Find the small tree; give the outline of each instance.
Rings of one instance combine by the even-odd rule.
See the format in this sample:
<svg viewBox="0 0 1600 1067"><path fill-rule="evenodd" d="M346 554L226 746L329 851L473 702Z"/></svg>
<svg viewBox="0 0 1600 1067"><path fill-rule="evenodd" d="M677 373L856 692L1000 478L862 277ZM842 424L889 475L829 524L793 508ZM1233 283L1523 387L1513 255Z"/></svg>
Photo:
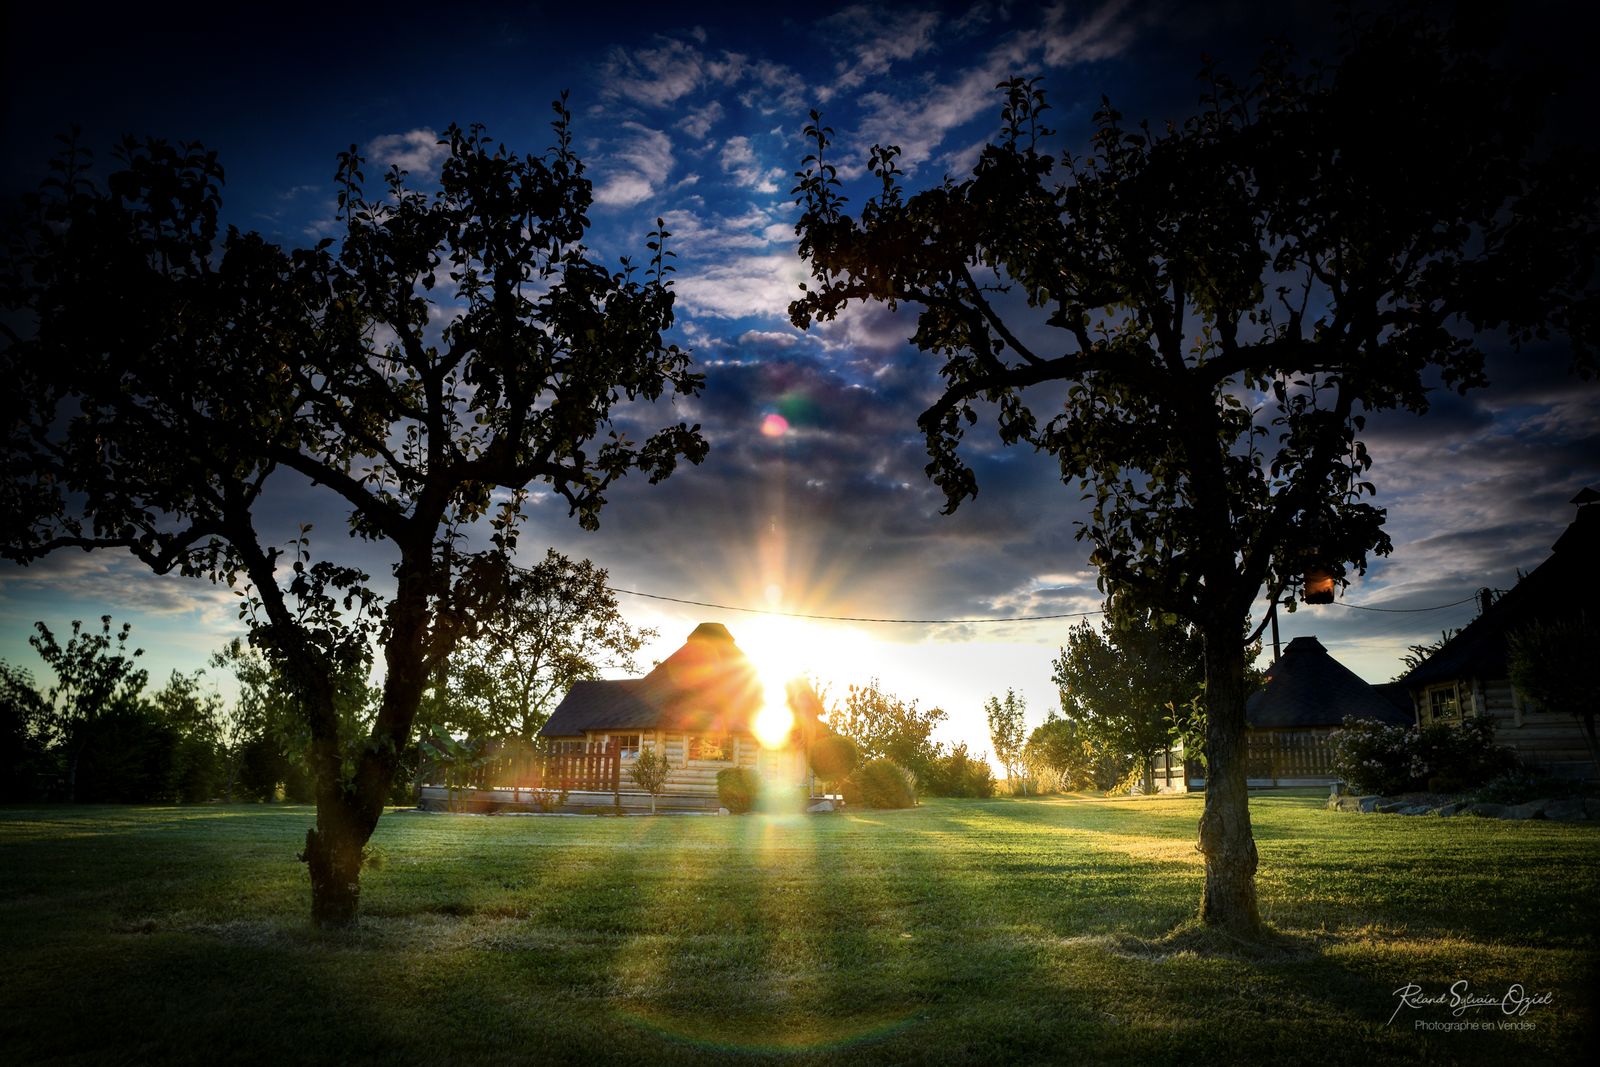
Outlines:
<svg viewBox="0 0 1600 1067"><path fill-rule="evenodd" d="M149 673L135 666L135 660L144 654L142 648L126 649L132 625L125 622L113 637L110 615L102 616L99 634L84 630L80 620L72 620L70 640L63 646L44 622L35 622L36 633L28 640L58 679L48 694L49 710L42 725L49 744L65 753L68 800L77 800L79 763L89 738L90 724L113 708L137 700L145 687Z"/></svg>
<svg viewBox="0 0 1600 1067"><path fill-rule="evenodd" d="M1027 736L1025 723L1026 705L1023 697L1008 689L1003 700L994 696L987 697L984 707L990 736L996 758L1000 760L1010 787L1015 791L1022 780L1023 756Z"/></svg>
<svg viewBox="0 0 1600 1067"><path fill-rule="evenodd" d="M1096 749L1088 736L1088 731L1078 723L1051 710L1043 724L1032 731L1024 751L1024 759L1030 770L1036 777L1065 792L1093 788L1108 789L1121 777L1123 764Z"/></svg>
<svg viewBox="0 0 1600 1067"><path fill-rule="evenodd" d="M1099 629L1085 620L1070 630L1068 643L1054 662L1054 681L1061 691L1063 714L1078 723L1096 747L1130 757L1148 793L1152 791L1154 757L1173 742L1175 716L1182 718L1203 685L1203 655L1199 638L1189 626L1166 621L1153 612L1133 612L1114 607Z"/></svg>
<svg viewBox="0 0 1600 1067"><path fill-rule="evenodd" d="M629 772L633 782L651 796L651 813L655 815L657 808L657 798L664 790L673 769L664 750L659 750L653 745L642 749L634 760Z"/></svg>
<svg viewBox="0 0 1600 1067"><path fill-rule="evenodd" d="M37 689L30 672L0 660L0 800L17 801L35 799L40 790L40 776L50 774L51 765L43 738L43 728L48 715L48 705Z"/></svg>
<svg viewBox="0 0 1600 1067"><path fill-rule="evenodd" d="M635 674L635 654L657 634L652 629L635 630L627 624L607 583L607 572L584 559L576 562L550 548L544 560L530 568L511 567L504 596L498 599L498 609L481 616L477 630L448 658L448 694L442 710L446 725L483 737L513 737L532 742L552 711L555 701L578 681L598 679L605 668Z"/></svg>
<svg viewBox="0 0 1600 1067"><path fill-rule="evenodd" d="M844 701L829 709L826 723L830 730L854 741L863 762L882 759L891 760L920 780L925 778L940 752L940 746L932 738L933 731L947 714L938 707L923 708L914 700L908 702L884 690L879 680L874 678L862 686L849 686Z"/></svg>

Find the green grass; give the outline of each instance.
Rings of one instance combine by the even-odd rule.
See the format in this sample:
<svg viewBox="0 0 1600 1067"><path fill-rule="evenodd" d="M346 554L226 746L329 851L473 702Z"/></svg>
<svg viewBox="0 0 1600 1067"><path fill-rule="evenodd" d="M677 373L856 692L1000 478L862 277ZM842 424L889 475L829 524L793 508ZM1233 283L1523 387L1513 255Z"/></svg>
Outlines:
<svg viewBox="0 0 1600 1067"><path fill-rule="evenodd" d="M312 817L309 809L254 807L0 809L0 1062L702 1063L768 1057L800 1062L1023 1063L1565 1062L1595 1038L1590 993L1596 969L1600 826L1324 813L1317 797L1254 798L1263 913L1284 939L1265 959L1220 949L1182 926L1196 909L1202 871L1193 846L1199 799L934 801L914 811L822 817L500 818L390 814L375 835L383 864L364 875L362 927L344 935L310 930L305 870L292 857ZM1435 994L1459 979L1496 996L1513 983L1554 997L1526 1014L1527 1031L1418 1032L1412 1020L1451 1018L1436 1008L1389 1017L1407 981ZM1466 1016L1499 1020L1498 1008Z"/></svg>

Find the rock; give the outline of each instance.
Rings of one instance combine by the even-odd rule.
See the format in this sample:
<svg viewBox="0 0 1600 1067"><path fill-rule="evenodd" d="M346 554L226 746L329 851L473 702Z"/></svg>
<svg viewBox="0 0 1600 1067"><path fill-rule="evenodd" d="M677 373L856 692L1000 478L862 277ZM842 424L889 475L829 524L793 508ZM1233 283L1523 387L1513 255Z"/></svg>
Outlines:
<svg viewBox="0 0 1600 1067"><path fill-rule="evenodd" d="M1374 810L1376 813L1385 814L1397 813L1407 806L1402 801L1381 801L1375 805Z"/></svg>
<svg viewBox="0 0 1600 1067"><path fill-rule="evenodd" d="M835 810L834 803L830 800L824 799L810 806L806 809L807 813L830 813Z"/></svg>
<svg viewBox="0 0 1600 1067"><path fill-rule="evenodd" d="M1402 807L1397 814L1408 816L1417 816L1429 814L1431 809L1426 804L1416 804Z"/></svg>
<svg viewBox="0 0 1600 1067"><path fill-rule="evenodd" d="M1480 802L1468 804L1462 809L1463 813L1489 818L1505 818L1510 809L1505 805L1491 803Z"/></svg>
<svg viewBox="0 0 1600 1067"><path fill-rule="evenodd" d="M1463 811L1467 807L1467 803L1458 801L1445 804L1433 810L1432 814L1442 817L1452 817Z"/></svg>
<svg viewBox="0 0 1600 1067"><path fill-rule="evenodd" d="M1552 800L1547 803L1543 813L1544 818L1557 821L1583 821L1589 817L1584 798L1569 798L1567 799Z"/></svg>
<svg viewBox="0 0 1600 1067"><path fill-rule="evenodd" d="M1385 802L1383 797L1375 795L1368 795L1357 798L1358 810L1363 813L1371 813L1375 811L1380 803Z"/></svg>
<svg viewBox="0 0 1600 1067"><path fill-rule="evenodd" d="M1342 811L1351 812L1359 812L1362 810L1359 798L1352 796L1346 795L1338 798L1337 808Z"/></svg>
<svg viewBox="0 0 1600 1067"><path fill-rule="evenodd" d="M1540 799L1513 806L1508 809L1503 817L1510 819L1522 820L1543 818L1545 806L1549 803L1549 799Z"/></svg>
<svg viewBox="0 0 1600 1067"><path fill-rule="evenodd" d="M725 807L719 807L716 814L720 816L727 816L732 814L729 809Z"/></svg>

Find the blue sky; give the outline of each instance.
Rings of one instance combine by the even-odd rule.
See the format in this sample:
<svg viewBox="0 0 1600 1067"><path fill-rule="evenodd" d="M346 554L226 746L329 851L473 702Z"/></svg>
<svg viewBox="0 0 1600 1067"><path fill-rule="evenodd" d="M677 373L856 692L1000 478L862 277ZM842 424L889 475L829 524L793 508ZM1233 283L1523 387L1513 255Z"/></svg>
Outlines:
<svg viewBox="0 0 1600 1067"><path fill-rule="evenodd" d="M841 170L854 182L874 141L900 143L913 187L964 171L999 123L995 83L1014 74L1043 76L1062 147L1079 148L1102 92L1130 116L1182 119L1193 103L1203 52L1242 73L1267 37L1286 33L1305 52L1322 51L1333 24L1320 5L1110 3L1026 4L761 7L512 5L239 14L153 20L136 10L99 21L46 9L8 11L1 191L8 198L38 181L55 135L75 123L101 155L121 131L203 141L218 150L228 175L224 206L231 222L292 245L332 232L334 154L354 142L377 164L399 163L424 182L440 162L436 135L450 123L481 122L516 151L541 151L549 142L550 99L569 90L578 147L596 187L591 244L604 258L639 254L656 217L665 218L677 253L679 333L707 375L707 391L673 415L701 421L713 446L710 459L657 487L630 483L612 495L598 534L583 535L558 507L536 506L523 549L536 559L547 544L610 569L614 585L673 597L822 614L928 618L1000 617L1091 610L1101 601L1073 524L1084 512L1046 459L1001 447L991 431L971 435L981 494L952 517L941 516L914 420L938 389L933 362L905 344L911 318L869 308L801 334L784 313L805 273L795 254L792 173L807 150L800 133L812 106L837 130ZM1347 603L1416 608L1463 599L1480 586L1504 588L1541 560L1573 512L1566 500L1600 478L1600 411L1594 388L1567 377L1565 355L1556 349L1491 358L1492 388L1463 398L1441 396L1430 416L1376 419L1369 439L1396 552L1346 592ZM951 712L946 736L986 748L980 701L1012 685L1026 693L1036 722L1054 702L1049 666L1067 623L938 626L800 625L622 596L629 619L662 631L651 657L667 655L700 619L725 621L742 644L786 651L839 689L876 672L888 688ZM195 667L239 628L231 594L188 581L153 579L123 559L76 554L0 573L0 659L36 667L25 640L36 618L56 628L107 612L132 622L154 674ZM1331 607L1283 618L1284 639L1310 633L1369 681L1387 680L1407 645L1471 618L1470 606L1407 616ZM1512 48L1576 48L1558 30L1567 6L1531 3L1505 32ZM291 492L271 517L289 538L295 521L315 521L329 552L342 552L339 508ZM759 432L775 412L789 424L781 437Z"/></svg>

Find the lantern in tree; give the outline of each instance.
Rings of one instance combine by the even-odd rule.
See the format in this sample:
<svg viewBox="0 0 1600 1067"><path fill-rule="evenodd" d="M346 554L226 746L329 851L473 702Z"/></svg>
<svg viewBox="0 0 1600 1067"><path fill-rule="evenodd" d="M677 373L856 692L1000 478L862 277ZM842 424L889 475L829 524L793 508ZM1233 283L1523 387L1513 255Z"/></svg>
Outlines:
<svg viewBox="0 0 1600 1067"><path fill-rule="evenodd" d="M1331 604L1334 600L1335 576L1333 571L1321 563L1313 563L1308 565L1304 573L1303 581L1302 598L1305 603L1314 605Z"/></svg>

